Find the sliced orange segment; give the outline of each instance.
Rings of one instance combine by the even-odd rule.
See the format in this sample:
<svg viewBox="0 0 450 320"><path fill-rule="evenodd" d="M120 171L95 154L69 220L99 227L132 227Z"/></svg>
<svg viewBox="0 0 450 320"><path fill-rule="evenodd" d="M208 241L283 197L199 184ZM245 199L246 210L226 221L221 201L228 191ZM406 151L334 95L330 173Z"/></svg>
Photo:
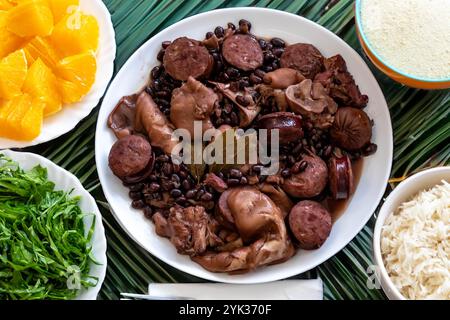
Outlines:
<svg viewBox="0 0 450 320"><path fill-rule="evenodd" d="M33 99L31 104L29 108L23 117L21 121L21 133L18 139L30 141L34 139L39 136L42 128L43 120L43 116L44 118L43 112L45 105L45 103L38 99Z"/></svg>
<svg viewBox="0 0 450 320"><path fill-rule="evenodd" d="M12 52L18 49L24 42L21 38L7 30L7 11L0 11L0 59Z"/></svg>
<svg viewBox="0 0 450 320"><path fill-rule="evenodd" d="M62 79L58 79L57 82L58 88L62 98L63 103L69 104L74 103L79 101L89 92L89 88L82 84L69 81Z"/></svg>
<svg viewBox="0 0 450 320"><path fill-rule="evenodd" d="M9 31L21 37L42 36L47 36L51 34L53 29L53 15L46 1L40 0L32 0L21 3L8 11L8 20L7 27Z"/></svg>
<svg viewBox="0 0 450 320"><path fill-rule="evenodd" d="M63 59L58 63L57 70L57 74L64 79L75 83L78 82L90 89L93 84L95 80L96 72L96 60L95 55L91 52L87 52L85 53L67 57Z"/></svg>
<svg viewBox="0 0 450 320"><path fill-rule="evenodd" d="M0 60L0 98L8 100L13 98L21 94L21 90L27 74L27 63L25 54L23 50L19 50L15 52L10 54L6 57Z"/></svg>
<svg viewBox="0 0 450 320"><path fill-rule="evenodd" d="M38 58L41 58L44 63L50 68L55 69L57 65L60 58L59 57L47 38L39 37L35 37L30 41L26 44L24 48L28 63L29 68Z"/></svg>
<svg viewBox="0 0 450 320"><path fill-rule="evenodd" d="M55 113L61 110L62 106L62 102L57 85L56 78L51 69L46 66L42 60L39 57L33 64L29 70L23 87L23 91L45 103L44 115L47 116Z"/></svg>
<svg viewBox="0 0 450 320"><path fill-rule="evenodd" d="M13 112L15 107L13 99L8 101L3 101L2 105L0 105L0 136L9 138L9 135L13 129L9 126L11 125L7 122L9 115Z"/></svg>
<svg viewBox="0 0 450 320"><path fill-rule="evenodd" d="M79 0L48 0L50 8L53 14L54 19L54 23L57 24L65 15L69 15L73 13L78 10L79 2Z"/></svg>
<svg viewBox="0 0 450 320"><path fill-rule="evenodd" d="M32 100L29 94L24 94L20 96L13 99L12 102L14 104L14 108L12 112L8 115L7 122L8 126L10 129L8 135L9 138L16 140L22 140L22 132L23 128L21 127L21 123L23 118L27 112L31 105Z"/></svg>
<svg viewBox="0 0 450 320"><path fill-rule="evenodd" d="M54 28L54 30L50 38L54 46L63 57L79 54L91 50L95 52L97 51L99 39L99 27L97 21L93 16L84 14L79 11L64 17Z"/></svg>

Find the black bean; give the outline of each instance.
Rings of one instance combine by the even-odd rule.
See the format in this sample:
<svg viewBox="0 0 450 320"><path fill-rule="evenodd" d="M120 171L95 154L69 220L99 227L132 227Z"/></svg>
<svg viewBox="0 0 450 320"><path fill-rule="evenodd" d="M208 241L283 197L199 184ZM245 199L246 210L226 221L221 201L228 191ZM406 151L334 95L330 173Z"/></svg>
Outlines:
<svg viewBox="0 0 450 320"><path fill-rule="evenodd" d="M327 158L331 156L332 150L332 146L328 146L324 149L323 156Z"/></svg>
<svg viewBox="0 0 450 320"><path fill-rule="evenodd" d="M264 62L267 63L271 63L276 57L270 52L268 52L264 54Z"/></svg>
<svg viewBox="0 0 450 320"><path fill-rule="evenodd" d="M240 178L242 177L242 172L237 169L231 169L230 172L230 177L239 179Z"/></svg>
<svg viewBox="0 0 450 320"><path fill-rule="evenodd" d="M233 23L229 22L228 24L227 22L227 27L232 30L236 30L236 27Z"/></svg>
<svg viewBox="0 0 450 320"><path fill-rule="evenodd" d="M241 95L237 95L236 98L236 102L241 105L245 107L249 105L250 103L250 101L243 96Z"/></svg>
<svg viewBox="0 0 450 320"><path fill-rule="evenodd" d="M258 42L262 50L265 50L267 47L267 41L261 38L257 40L259 41Z"/></svg>
<svg viewBox="0 0 450 320"><path fill-rule="evenodd" d="M140 209L144 208L145 204L143 200L133 200L131 204L134 209Z"/></svg>
<svg viewBox="0 0 450 320"><path fill-rule="evenodd" d="M176 199L176 203L183 206L184 205L186 204L187 198L183 196L181 196Z"/></svg>
<svg viewBox="0 0 450 320"><path fill-rule="evenodd" d="M175 198L177 198L181 196L182 195L182 191L178 189L173 189L170 191L170 195Z"/></svg>
<svg viewBox="0 0 450 320"><path fill-rule="evenodd" d="M170 115L170 109L165 109L163 112L166 117L169 117Z"/></svg>
<svg viewBox="0 0 450 320"><path fill-rule="evenodd" d="M249 79L250 78L242 78L242 79L238 81L239 87L240 90L244 90L245 88L250 86Z"/></svg>
<svg viewBox="0 0 450 320"><path fill-rule="evenodd" d="M162 62L164 57L165 51L164 49L161 49L158 54L157 57L158 61Z"/></svg>
<svg viewBox="0 0 450 320"><path fill-rule="evenodd" d="M262 79L253 73L253 74L250 75L250 79L249 77L251 83L254 84L258 84L262 83Z"/></svg>
<svg viewBox="0 0 450 320"><path fill-rule="evenodd" d="M224 176L223 172L219 172L218 174L217 172L217 176L222 179L224 179Z"/></svg>
<svg viewBox="0 0 450 320"><path fill-rule="evenodd" d="M196 190L190 190L186 192L186 198L191 199L195 197L196 195Z"/></svg>
<svg viewBox="0 0 450 320"><path fill-rule="evenodd" d="M294 165L291 169L292 173L296 174L301 172L305 171L308 165L308 162L306 161L301 161L294 164Z"/></svg>
<svg viewBox="0 0 450 320"><path fill-rule="evenodd" d="M154 174L152 174L149 176L149 180L152 181L157 181L157 176Z"/></svg>
<svg viewBox="0 0 450 320"><path fill-rule="evenodd" d="M187 191L191 189L192 186L191 185L189 181L190 180L185 179L185 181L184 179L181 185L183 189Z"/></svg>
<svg viewBox="0 0 450 320"><path fill-rule="evenodd" d="M153 214L153 210L152 209L150 206L146 206L143 210L144 214L145 217L149 219L151 218Z"/></svg>
<svg viewBox="0 0 450 320"><path fill-rule="evenodd" d="M161 186L162 190L167 191L173 190L174 186L173 182L166 179L163 179L161 182Z"/></svg>
<svg viewBox="0 0 450 320"><path fill-rule="evenodd" d="M161 67L159 66L155 66L151 71L151 78L154 79L158 78L160 76L161 72Z"/></svg>
<svg viewBox="0 0 450 320"><path fill-rule="evenodd" d="M240 184L240 180L238 179L227 179L227 182L228 186L232 186L230 187L236 186Z"/></svg>
<svg viewBox="0 0 450 320"><path fill-rule="evenodd" d="M244 19L241 19L239 22L239 26L240 32L245 33L251 32L250 31L252 26L250 22Z"/></svg>
<svg viewBox="0 0 450 320"><path fill-rule="evenodd" d="M147 94L148 94L153 97L154 93L153 89L149 86L146 86L145 90Z"/></svg>
<svg viewBox="0 0 450 320"><path fill-rule="evenodd" d="M211 201L213 198L212 194L208 192L207 192L201 196L200 199L203 201Z"/></svg>
<svg viewBox="0 0 450 320"><path fill-rule="evenodd" d="M212 56L215 61L220 61L221 57L220 59L220 54L216 52L215 52L211 54L213 55Z"/></svg>
<svg viewBox="0 0 450 320"><path fill-rule="evenodd" d="M289 169L283 169L281 173L282 177L287 178L291 176L291 170Z"/></svg>
<svg viewBox="0 0 450 320"><path fill-rule="evenodd" d="M216 60L215 63L215 70L217 71L221 71L223 68L223 64L220 60Z"/></svg>
<svg viewBox="0 0 450 320"><path fill-rule="evenodd" d="M163 41L161 45L163 49L166 49L169 45L170 47L171 41Z"/></svg>
<svg viewBox="0 0 450 320"><path fill-rule="evenodd" d="M205 190L201 189L197 191L196 196L196 200L200 200L201 197L205 194Z"/></svg>
<svg viewBox="0 0 450 320"><path fill-rule="evenodd" d="M276 37L271 39L271 44L275 47L281 48L285 47L285 43L284 40L281 39Z"/></svg>
<svg viewBox="0 0 450 320"><path fill-rule="evenodd" d="M248 180L245 176L240 179L240 184L242 185L246 185L248 182Z"/></svg>
<svg viewBox="0 0 450 320"><path fill-rule="evenodd" d="M205 36L206 40L207 39L211 38L214 34L213 32L207 32Z"/></svg>
<svg viewBox="0 0 450 320"><path fill-rule="evenodd" d="M230 125L231 123L231 118L229 117L225 117L223 120L225 124Z"/></svg>
<svg viewBox="0 0 450 320"><path fill-rule="evenodd" d="M137 200L141 199L141 194L140 192L136 192L130 191L129 193L129 197L133 200Z"/></svg>
<svg viewBox="0 0 450 320"><path fill-rule="evenodd" d="M273 71L273 67L270 65L266 65L261 68L263 68L265 72L271 72Z"/></svg>
<svg viewBox="0 0 450 320"><path fill-rule="evenodd" d="M150 184L147 189L148 191L153 193L159 191L161 187L158 183L154 182L150 183Z"/></svg>
<svg viewBox="0 0 450 320"><path fill-rule="evenodd" d="M240 73L238 69L232 67L228 67L230 68L227 68L226 73L230 78L236 78L240 76Z"/></svg>
<svg viewBox="0 0 450 320"><path fill-rule="evenodd" d="M373 154L376 153L377 149L377 145L372 143L370 144L363 150L363 154L364 156L368 156Z"/></svg>
<svg viewBox="0 0 450 320"><path fill-rule="evenodd" d="M261 171L263 167L262 165L254 165L252 168L252 169L254 172L259 174Z"/></svg>
<svg viewBox="0 0 450 320"><path fill-rule="evenodd" d="M184 179L188 177L188 172L184 171L181 171L177 174L179 174L180 178L183 178Z"/></svg>
<svg viewBox="0 0 450 320"><path fill-rule="evenodd" d="M130 191L131 191L135 192L140 191L144 188L144 184L142 183L139 183L132 185L129 187Z"/></svg>
<svg viewBox="0 0 450 320"><path fill-rule="evenodd" d="M224 36L224 30L221 26L217 26L214 31L214 34L219 38L223 38Z"/></svg>

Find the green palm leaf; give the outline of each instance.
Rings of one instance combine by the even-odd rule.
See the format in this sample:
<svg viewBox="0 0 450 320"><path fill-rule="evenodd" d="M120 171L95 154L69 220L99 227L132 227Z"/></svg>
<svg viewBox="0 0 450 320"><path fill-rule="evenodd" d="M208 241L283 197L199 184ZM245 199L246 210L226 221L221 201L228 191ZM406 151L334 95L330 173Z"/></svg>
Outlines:
<svg viewBox="0 0 450 320"><path fill-rule="evenodd" d="M57 140L28 150L40 153L77 175L85 186L98 201L103 213L108 242L108 272L100 295L101 299L118 299L120 292L145 293L149 282L192 282L201 280L183 273L163 263L146 252L135 243L124 233L111 214L101 189L95 167L94 150L95 126L98 110L96 110L74 130ZM278 9L304 16L317 22L337 34L363 55L357 40L353 20L353 0L295 0L291 1L279 0L185 0L136 0L132 1L114 0L104 0L111 13L116 32L117 46L116 72L142 43L162 29L188 16L202 12L219 8L242 6L254 6ZM450 161L450 127L449 123L450 97L450 90L429 92L407 88L393 82L372 67L373 71L382 87L389 105L394 129L395 150L392 177L402 177L430 166L448 165ZM298 276L298 278L308 278L320 276L324 282L325 299L384 299L384 294L379 290L369 290L366 285L367 278L366 269L372 262L372 229L375 218L372 218L354 240L338 254L314 270Z"/></svg>

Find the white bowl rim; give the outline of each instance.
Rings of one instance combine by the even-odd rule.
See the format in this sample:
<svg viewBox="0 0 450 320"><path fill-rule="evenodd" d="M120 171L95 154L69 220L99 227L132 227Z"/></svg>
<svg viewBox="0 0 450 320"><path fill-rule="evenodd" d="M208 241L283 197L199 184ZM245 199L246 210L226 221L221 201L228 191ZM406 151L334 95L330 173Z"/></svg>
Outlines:
<svg viewBox="0 0 450 320"><path fill-rule="evenodd" d="M427 169L417 173L409 177L400 183L388 196L379 211L373 234L373 251L374 261L379 268L379 272L380 280L384 280L389 288L388 288L395 296L399 300L407 300L407 298L402 295L391 279L385 267L381 252L381 232L387 217L393 213L387 210L398 197L404 194L404 189L427 177L428 175L443 172L450 172L450 166L441 166L439 167ZM408 196L413 196L424 189L418 189Z"/></svg>
<svg viewBox="0 0 450 320"><path fill-rule="evenodd" d="M181 20L162 30L142 44L128 59L114 77L112 83L124 73L131 61L142 51L146 48L151 40L162 32L170 32L180 24L184 24L196 19L206 17L214 13L234 11L245 14L247 12L270 12L295 18L301 20L305 23L311 24L325 32L328 36L345 45L354 55L355 60L358 60L367 70L368 75L374 78L378 89L385 100L384 96L375 78L363 58L354 49L338 36L331 31L313 21L298 15L280 10L268 8L250 7L234 7L232 8L223 8L197 14ZM183 270L182 266L172 262L162 254L155 252L150 252L143 243L132 234L124 225L115 210L111 207L111 211L118 223L127 234L142 248L164 262L179 270L201 278L212 281L218 281L226 283L247 284L265 282L278 280L279 278L275 276L268 276L266 280L257 281L241 279L224 279L215 273L209 272L203 274L197 271L193 272ZM373 214L384 194L385 188L379 190L375 198L378 200L368 207L371 214L367 219L362 219L354 228L355 234L349 241L338 246L332 250L334 254L328 254L318 259L314 265L300 272L305 272L321 264L332 257L346 246L362 229ZM387 169L383 178L387 182L391 172L393 149L393 143L392 134L387 138L387 156L389 160L386 164ZM300 273L294 270L288 271L284 271L284 278L292 277ZM104 123L97 121L96 135L97 137ZM100 153L96 151L96 163L101 163ZM392 133L392 124L390 120L386 125L390 133ZM102 175L99 171L97 164L97 168L103 191ZM110 195L104 192L106 199L110 202ZM102 147L96 140L96 150ZM108 95L109 88L105 96ZM106 103L104 98L103 103Z"/></svg>
<svg viewBox="0 0 450 320"><path fill-rule="evenodd" d="M96 240L100 242L98 246L105 249L97 255L101 255L101 257L95 257L97 261L105 261L101 266L98 278L97 286L86 289L82 289L87 297L86 299L92 300L97 297L100 291L106 275L107 265L107 255L106 257L107 245L105 231L102 220L102 215L99 210L96 201L93 197L84 187L76 176L67 170L61 167L50 160L38 154L29 152L14 151L9 149L5 149L0 151L0 153L23 156L24 158L35 159L47 169L53 171L62 176L66 176L74 186L75 186L83 193L81 196L91 203L96 218L95 227L95 233L101 238ZM74 300L78 300L78 296L74 296ZM20 166L20 161L16 161Z"/></svg>

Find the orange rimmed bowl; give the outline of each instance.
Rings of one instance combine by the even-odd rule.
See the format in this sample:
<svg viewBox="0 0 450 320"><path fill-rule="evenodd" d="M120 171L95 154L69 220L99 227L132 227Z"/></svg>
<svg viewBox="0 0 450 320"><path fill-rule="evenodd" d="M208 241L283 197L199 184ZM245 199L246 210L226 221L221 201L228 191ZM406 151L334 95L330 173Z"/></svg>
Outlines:
<svg viewBox="0 0 450 320"><path fill-rule="evenodd" d="M355 22L358 39L365 53L376 67L385 74L392 79L407 86L420 89L426 89L430 90L435 89L450 89L450 78L444 79L431 79L421 78L401 71L391 66L383 60L383 58L373 49L363 31L361 16L361 0L356 0L354 8L355 12Z"/></svg>

